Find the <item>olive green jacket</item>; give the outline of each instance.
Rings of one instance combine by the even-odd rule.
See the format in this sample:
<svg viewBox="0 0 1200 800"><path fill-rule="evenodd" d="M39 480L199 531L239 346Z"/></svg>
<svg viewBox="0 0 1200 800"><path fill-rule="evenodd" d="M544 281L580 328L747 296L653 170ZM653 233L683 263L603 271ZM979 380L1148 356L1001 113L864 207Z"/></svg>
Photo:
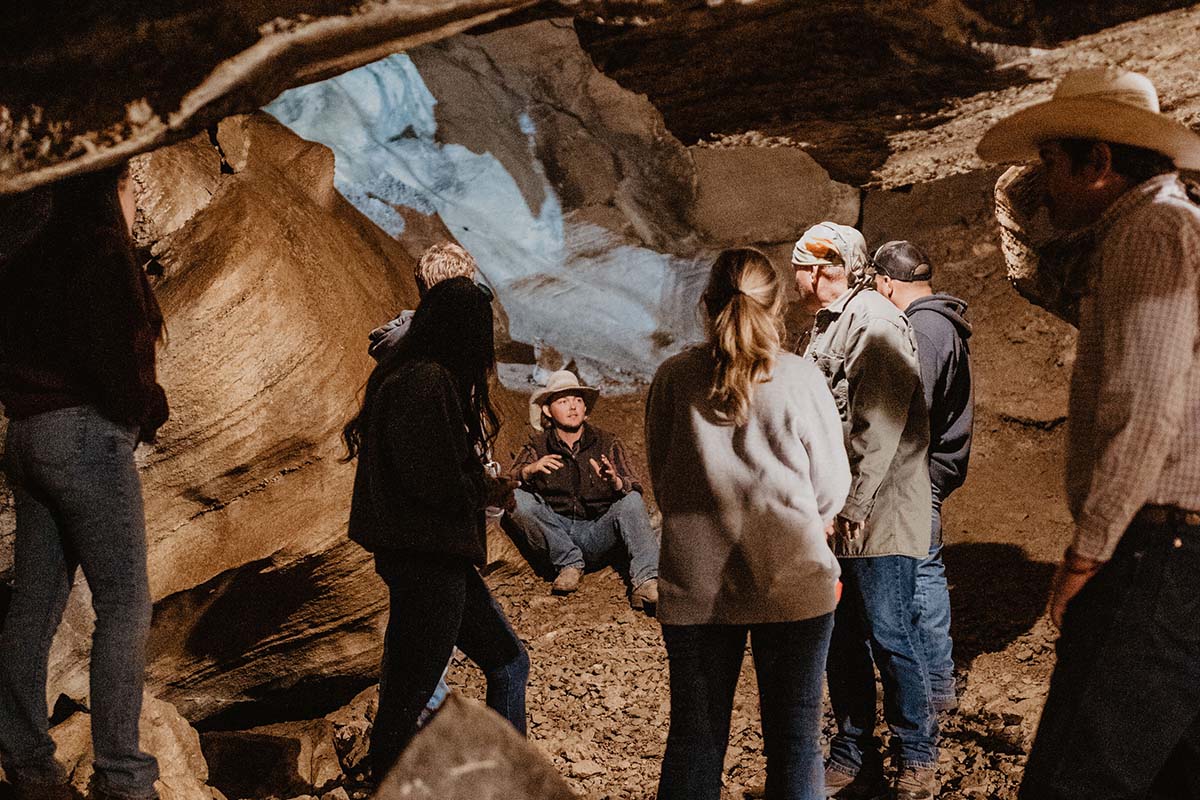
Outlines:
<svg viewBox="0 0 1200 800"><path fill-rule="evenodd" d="M931 537L931 492L928 466L929 422L920 377L916 338L906 315L875 291L860 285L818 313L805 356L813 360L827 379L841 417L853 483L840 515L852 521L865 521L865 533L851 545L839 546L838 557L901 555L923 558L928 554Z"/></svg>

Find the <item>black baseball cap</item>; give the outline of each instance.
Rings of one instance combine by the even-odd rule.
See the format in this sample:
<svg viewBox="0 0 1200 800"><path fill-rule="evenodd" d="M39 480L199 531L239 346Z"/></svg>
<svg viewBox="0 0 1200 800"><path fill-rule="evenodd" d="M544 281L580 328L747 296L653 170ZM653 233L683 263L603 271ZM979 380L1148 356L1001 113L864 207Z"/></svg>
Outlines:
<svg viewBox="0 0 1200 800"><path fill-rule="evenodd" d="M885 243L877 249L872 260L872 266L875 272L903 282L930 281L933 275L933 267L927 254L915 244L902 240L894 240Z"/></svg>

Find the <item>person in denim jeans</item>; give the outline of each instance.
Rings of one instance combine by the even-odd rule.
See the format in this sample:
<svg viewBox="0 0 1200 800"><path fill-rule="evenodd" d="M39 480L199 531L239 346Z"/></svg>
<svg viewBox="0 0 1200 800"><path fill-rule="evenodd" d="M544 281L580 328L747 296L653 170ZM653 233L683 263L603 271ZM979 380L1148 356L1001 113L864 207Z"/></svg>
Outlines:
<svg viewBox="0 0 1200 800"><path fill-rule="evenodd" d="M641 484L630 466L622 440L617 436L587 422L599 394L598 389L584 385L572 371L562 369L550 375L546 385L535 391L530 398L530 420L536 430L514 459L509 473L520 482L511 518L532 550L546 556L557 572L551 591L565 595L577 590L585 567L595 566L616 551L628 556L631 588L630 602L634 608L652 611L657 602L659 546L643 498Z"/></svg>
<svg viewBox="0 0 1200 800"><path fill-rule="evenodd" d="M1021 800L1200 798L1200 332L1200 204L1178 170L1200 168L1200 135L1161 111L1156 90L1147 77L1113 68L1084 70L1065 75L1051 98L997 122L981 139L977 152L989 162L1041 161L1033 172L1053 225L1070 240L1087 269L1082 293L1076 295L1078 329L1067 414L1066 492L1075 530L1052 580L1048 611L1059 631L1054 672L1020 788Z"/></svg>
<svg viewBox="0 0 1200 800"><path fill-rule="evenodd" d="M905 241L890 241L879 247L871 262L877 292L906 314L917 338L922 388L929 411L930 429L929 470L932 487L930 554L918 564L916 582L917 626L928 668L934 704L940 711L957 707L957 695L953 671L950 598L942 555L941 507L946 498L964 482L968 468L973 426L973 393L968 342L972 329L966 319L967 303L953 296L934 293L932 283L934 269L930 257L915 244Z"/></svg>
<svg viewBox="0 0 1200 800"><path fill-rule="evenodd" d="M884 716L891 732L896 771L893 790L898 800L927 800L936 792L937 720L916 619L916 575L919 562L928 556L930 540L929 420L922 391L915 337L907 317L868 286L866 241L856 229L828 221L811 227L795 245L792 258L800 299L816 319L805 355L823 372L840 412L852 476L849 495L830 531L842 570L843 596L836 613L828 663L829 692L838 729L831 743L826 773L827 796L843 798L875 797L886 791L878 740L874 738L876 695L873 664L879 668L884 692Z"/></svg>
<svg viewBox="0 0 1200 800"><path fill-rule="evenodd" d="M142 491L133 453L139 440L151 442L167 416L166 397L155 378L155 347L163 321L144 274L135 263L128 229L133 217L129 181L113 170L64 182L46 194L41 227L16 249L0 256L0 400L9 419L3 464L14 494L16 517L13 596L0 639L0 760L19 800L70 798L66 772L55 760L55 746L47 731L47 657L77 570L86 576L96 617L90 660L90 706L95 769L91 790L93 798L154 799L158 768L155 759L138 748L145 650L151 615Z"/></svg>
<svg viewBox="0 0 1200 800"><path fill-rule="evenodd" d="M464 651L487 675L487 703L525 734L525 688L530 665L526 652L474 567L486 561L485 507L511 507L514 482L487 474L480 454L489 450L499 424L488 397L488 379L494 367L491 298L466 276L440 281L423 296L406 334L370 374L360 411L343 429L348 459L357 459L347 535L374 555L377 572L388 586L390 601L381 672L379 705L370 739L370 761L375 780L382 780L409 742L456 645Z"/></svg>
<svg viewBox="0 0 1200 800"><path fill-rule="evenodd" d="M824 532L844 503L851 477L837 409L816 366L781 349L783 283L767 257L755 249L726 250L716 260L701 301L709 323L709 341L666 360L656 372L646 405L647 452L654 489L663 514L660 617L670 672L670 723L658 792L658 800L718 800L733 701L748 638L756 667L767 773L765 795L768 800L817 800L823 791L821 741L822 681L836 601L837 564Z"/></svg>

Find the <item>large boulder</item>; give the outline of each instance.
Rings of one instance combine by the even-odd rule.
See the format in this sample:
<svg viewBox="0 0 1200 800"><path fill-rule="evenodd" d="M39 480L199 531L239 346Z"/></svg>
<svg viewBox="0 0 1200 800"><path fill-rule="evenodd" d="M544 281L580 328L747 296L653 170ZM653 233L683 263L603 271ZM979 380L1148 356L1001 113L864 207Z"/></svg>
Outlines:
<svg viewBox="0 0 1200 800"><path fill-rule="evenodd" d="M161 800L223 800L220 794L208 785L209 771L197 733L171 704L157 699L147 693L144 697L140 723L140 745L142 750L155 756L161 776L156 786ZM93 764L94 754L90 733L90 715L85 711L78 711L50 730L57 747L57 758L68 770L72 786L84 797L94 771Z"/></svg>
<svg viewBox="0 0 1200 800"><path fill-rule="evenodd" d="M210 780L226 797L244 798L291 797L302 795L320 795L333 789L344 780L334 741L334 726L327 720L320 719L309 721L280 723L241 731L221 731L204 733L199 740L210 768Z"/></svg>
<svg viewBox="0 0 1200 800"><path fill-rule="evenodd" d="M549 800L570 800L576 796L542 753L514 730L508 722L486 706L451 693L430 723L417 734L375 794L375 800Z"/></svg>

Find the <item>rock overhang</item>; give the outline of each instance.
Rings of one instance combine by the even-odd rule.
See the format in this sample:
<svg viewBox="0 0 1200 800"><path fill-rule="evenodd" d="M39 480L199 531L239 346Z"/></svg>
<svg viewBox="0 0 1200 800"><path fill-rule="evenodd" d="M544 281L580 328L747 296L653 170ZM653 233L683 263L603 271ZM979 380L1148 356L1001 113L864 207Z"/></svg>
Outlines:
<svg viewBox="0 0 1200 800"><path fill-rule="evenodd" d="M691 0L451 0L340 2L336 0L263 0L250 6L226 0L215 3L182 2L164 6L135 2L74 4L70 12L31 5L8 15L0 41L5 74L22 76L0 88L0 193L12 193L114 163L191 135L227 116L260 108L285 89L327 78L386 56L467 30L501 27L547 16L573 17L597 66L627 87L645 93L664 114L668 129L684 142L791 145L806 150L841 182L888 189L977 169L973 142L995 117L1048 94L1059 74L1082 65L1114 64L1146 72L1159 86L1165 109L1190 124L1200 120L1200 102L1190 88L1200 10L1180 0L1076 3L1068 15L1040 0L858 0L805 4L773 0L734 3Z"/></svg>

